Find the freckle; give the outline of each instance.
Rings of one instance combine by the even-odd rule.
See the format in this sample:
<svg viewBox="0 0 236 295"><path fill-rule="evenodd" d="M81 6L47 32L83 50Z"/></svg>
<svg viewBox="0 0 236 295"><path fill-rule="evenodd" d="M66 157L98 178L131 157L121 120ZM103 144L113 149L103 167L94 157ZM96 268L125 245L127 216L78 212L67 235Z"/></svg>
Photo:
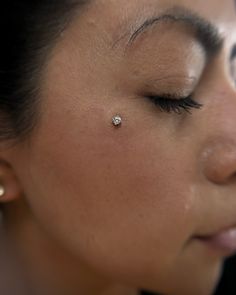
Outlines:
<svg viewBox="0 0 236 295"><path fill-rule="evenodd" d="M144 219L144 214L140 213L139 212L138 216L140 219Z"/></svg>
<svg viewBox="0 0 236 295"><path fill-rule="evenodd" d="M139 69L135 69L133 72L133 76L135 77L139 77L141 72Z"/></svg>

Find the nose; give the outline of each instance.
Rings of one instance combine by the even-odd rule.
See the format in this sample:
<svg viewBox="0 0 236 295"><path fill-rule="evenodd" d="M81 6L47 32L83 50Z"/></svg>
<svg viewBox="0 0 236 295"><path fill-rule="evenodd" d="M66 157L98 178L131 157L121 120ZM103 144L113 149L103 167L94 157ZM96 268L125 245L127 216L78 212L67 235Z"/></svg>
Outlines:
<svg viewBox="0 0 236 295"><path fill-rule="evenodd" d="M236 185L236 90L232 87L232 83L226 77L222 75L216 86L213 97L211 99L212 103L208 104L215 110L211 110L210 115L208 114L205 124L208 128L205 144L202 153L202 158L204 163L203 167L205 175L208 180L216 184L223 184L235 182Z"/></svg>
<svg viewBox="0 0 236 295"><path fill-rule="evenodd" d="M214 140L210 143L208 145L203 154L204 164L204 172L208 180L216 184L224 184L236 182L236 137L234 141L233 141L228 138L223 137ZM235 123L235 130L236 128L236 121Z"/></svg>

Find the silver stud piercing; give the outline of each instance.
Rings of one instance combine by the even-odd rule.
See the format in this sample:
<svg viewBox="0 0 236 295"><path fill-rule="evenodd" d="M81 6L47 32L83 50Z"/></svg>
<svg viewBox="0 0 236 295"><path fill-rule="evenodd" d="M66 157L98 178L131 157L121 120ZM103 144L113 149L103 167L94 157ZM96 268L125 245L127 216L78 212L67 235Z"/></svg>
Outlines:
<svg viewBox="0 0 236 295"><path fill-rule="evenodd" d="M5 192L5 187L4 186L0 184L0 198L4 196Z"/></svg>
<svg viewBox="0 0 236 295"><path fill-rule="evenodd" d="M113 125L117 127L121 125L122 124L122 120L121 116L117 115L113 117L112 120Z"/></svg>

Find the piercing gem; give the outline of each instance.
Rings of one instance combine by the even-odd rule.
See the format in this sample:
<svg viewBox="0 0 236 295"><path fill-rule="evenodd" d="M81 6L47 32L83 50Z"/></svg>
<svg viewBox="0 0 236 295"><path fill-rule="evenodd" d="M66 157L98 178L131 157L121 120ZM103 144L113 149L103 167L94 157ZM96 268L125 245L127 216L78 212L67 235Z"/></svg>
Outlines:
<svg viewBox="0 0 236 295"><path fill-rule="evenodd" d="M122 118L118 115L117 115L113 117L112 122L114 126L118 126L122 124Z"/></svg>

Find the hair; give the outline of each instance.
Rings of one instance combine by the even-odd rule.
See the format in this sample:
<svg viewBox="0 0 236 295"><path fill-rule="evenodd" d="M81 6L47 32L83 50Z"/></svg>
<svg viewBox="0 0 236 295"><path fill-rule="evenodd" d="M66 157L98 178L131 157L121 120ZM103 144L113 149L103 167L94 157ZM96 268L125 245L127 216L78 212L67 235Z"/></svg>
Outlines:
<svg viewBox="0 0 236 295"><path fill-rule="evenodd" d="M35 127L39 117L39 110L40 78L45 64L50 55L51 50L60 35L66 28L72 19L75 11L78 12L78 9L89 2L85 0L8 0L1 4L0 12L1 52L0 75L0 140L19 140L25 138L32 132Z"/></svg>

